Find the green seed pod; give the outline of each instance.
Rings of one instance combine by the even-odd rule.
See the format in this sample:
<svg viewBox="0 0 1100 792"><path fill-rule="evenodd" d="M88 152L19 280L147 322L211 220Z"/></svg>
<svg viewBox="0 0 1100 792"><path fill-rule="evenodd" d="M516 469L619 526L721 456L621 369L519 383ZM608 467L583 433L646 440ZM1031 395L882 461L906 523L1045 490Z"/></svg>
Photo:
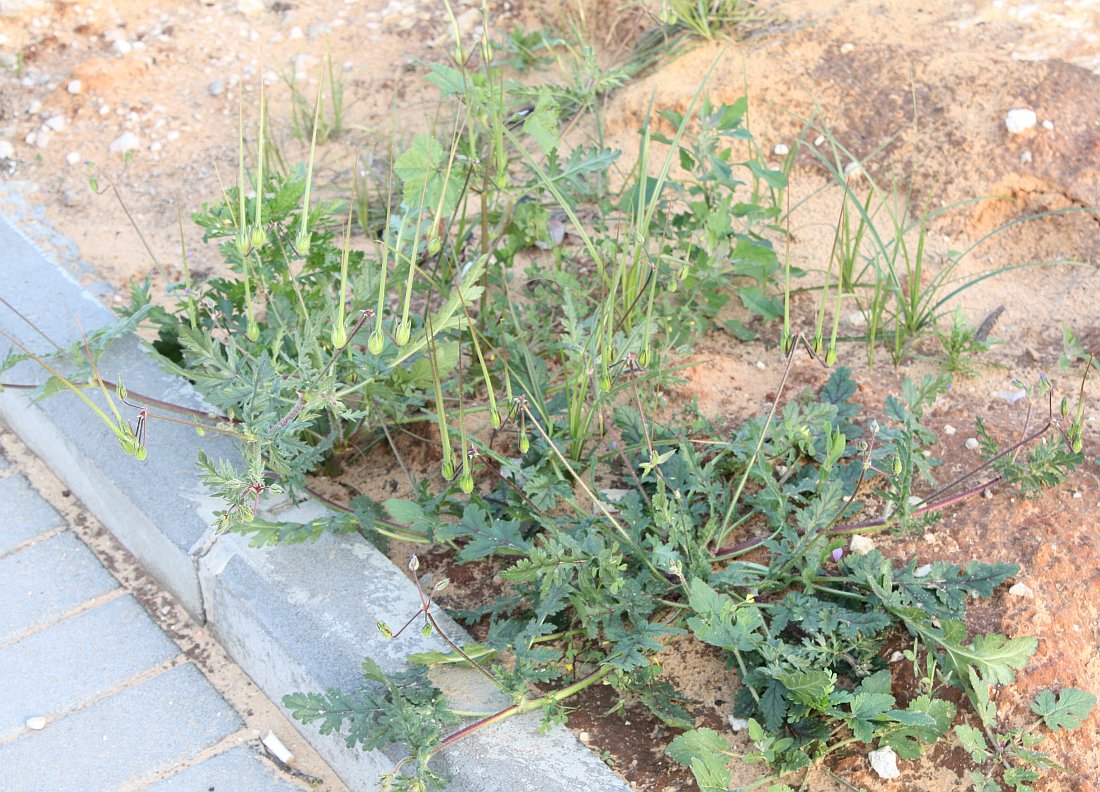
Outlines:
<svg viewBox="0 0 1100 792"><path fill-rule="evenodd" d="M530 442L529 437L525 434L521 434L519 440L519 449L521 453L526 454L530 447Z"/></svg>
<svg viewBox="0 0 1100 792"><path fill-rule="evenodd" d="M448 481L452 481L455 475L454 457L449 455L444 457L441 467L441 473L443 478Z"/></svg>
<svg viewBox="0 0 1100 792"><path fill-rule="evenodd" d="M1061 400L1060 405L1060 413L1062 417L1068 416L1069 407L1068 398L1064 396Z"/></svg>
<svg viewBox="0 0 1100 792"><path fill-rule="evenodd" d="M599 379L599 386L600 390L606 392L611 389L611 379L609 373L605 370L601 375Z"/></svg>
<svg viewBox="0 0 1100 792"><path fill-rule="evenodd" d="M677 292L678 288L678 280L674 278L668 284L667 289L669 293L673 293Z"/></svg>
<svg viewBox="0 0 1100 792"><path fill-rule="evenodd" d="M638 356L638 362L640 367L644 368L648 368L650 363L651 353L648 345L643 348Z"/></svg>
<svg viewBox="0 0 1100 792"><path fill-rule="evenodd" d="M139 461L144 461L147 457L147 449L141 445L137 445L134 451L133 456Z"/></svg>
<svg viewBox="0 0 1100 792"><path fill-rule="evenodd" d="M1080 453L1083 448L1083 438L1078 434L1073 440L1072 446L1072 450L1076 453Z"/></svg>
<svg viewBox="0 0 1100 792"><path fill-rule="evenodd" d="M206 431L204 427L198 426L200 427L195 427L196 432L199 437L204 437L206 433Z"/></svg>
<svg viewBox="0 0 1100 792"><path fill-rule="evenodd" d="M683 281L687 279L691 269L689 266L685 266L680 269L678 274L679 280Z"/></svg>
<svg viewBox="0 0 1100 792"><path fill-rule="evenodd" d="M435 256L441 251L442 245L440 238L438 236L434 236L428 240L427 251L431 256Z"/></svg>
<svg viewBox="0 0 1100 792"><path fill-rule="evenodd" d="M900 474L902 471L902 461L899 456L895 455L893 462L893 470L895 474Z"/></svg>
<svg viewBox="0 0 1100 792"><path fill-rule="evenodd" d="M467 494L471 493L474 487L474 480L472 474L467 470L463 470L459 478L459 486L462 491Z"/></svg>
<svg viewBox="0 0 1100 792"><path fill-rule="evenodd" d="M253 248L256 249L260 248L267 242L267 231L260 225L256 225L251 228L250 235L250 241Z"/></svg>
<svg viewBox="0 0 1100 792"><path fill-rule="evenodd" d="M432 632L432 627L431 623L426 621L422 628L421 627L421 632L424 637L429 637Z"/></svg>
<svg viewBox="0 0 1100 792"><path fill-rule="evenodd" d="M258 339L260 332L258 324L254 319L250 319L247 325L246 335L249 340L254 342Z"/></svg>
<svg viewBox="0 0 1100 792"><path fill-rule="evenodd" d="M308 257L310 251L312 235L310 231L304 229L300 229L295 238L294 243L294 247L300 257Z"/></svg>
<svg viewBox="0 0 1100 792"><path fill-rule="evenodd" d="M337 349L342 349L347 343L347 335L345 327L342 323L337 323L333 328L330 337L333 344Z"/></svg>
<svg viewBox="0 0 1100 792"><path fill-rule="evenodd" d="M837 355L835 347L830 347L826 355L825 361L827 366L832 366L836 363Z"/></svg>
<svg viewBox="0 0 1100 792"><path fill-rule="evenodd" d="M380 620L376 620L376 625L379 632L383 637L389 639L393 637L393 632L389 625Z"/></svg>
<svg viewBox="0 0 1100 792"><path fill-rule="evenodd" d="M411 321L405 320L399 323L395 331L395 342L398 347L401 347L409 341L411 334Z"/></svg>
<svg viewBox="0 0 1100 792"><path fill-rule="evenodd" d="M499 410L494 406L490 408L490 422L493 429L499 429L502 424L502 419Z"/></svg>
<svg viewBox="0 0 1100 792"><path fill-rule="evenodd" d="M242 259L248 256L252 251L253 247L251 243L251 234L245 229L241 229L237 234L235 238L235 246Z"/></svg>
<svg viewBox="0 0 1100 792"><path fill-rule="evenodd" d="M383 351L385 339L383 334L379 331L375 329L371 334L368 340L368 349L372 355L379 355Z"/></svg>

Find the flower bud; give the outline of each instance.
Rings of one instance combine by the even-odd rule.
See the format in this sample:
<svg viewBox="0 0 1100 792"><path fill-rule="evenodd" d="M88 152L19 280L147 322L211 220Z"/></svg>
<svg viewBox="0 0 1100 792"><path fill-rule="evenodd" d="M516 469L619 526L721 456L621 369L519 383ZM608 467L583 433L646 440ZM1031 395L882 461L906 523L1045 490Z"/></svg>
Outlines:
<svg viewBox="0 0 1100 792"><path fill-rule="evenodd" d="M499 410L494 406L490 408L490 422L493 429L499 429L502 424L501 416Z"/></svg>
<svg viewBox="0 0 1100 792"><path fill-rule="evenodd" d="M601 375L599 379L599 386L600 390L606 392L611 389L611 378L608 372L605 370Z"/></svg>
<svg viewBox="0 0 1100 792"><path fill-rule="evenodd" d="M368 349L372 355L379 355L383 351L385 338L379 330L375 330L371 334L368 340Z"/></svg>
<svg viewBox="0 0 1100 792"><path fill-rule="evenodd" d="M441 239L437 236L432 236L429 240L427 246L427 251L430 255L434 256L438 254L442 248Z"/></svg>
<svg viewBox="0 0 1100 792"><path fill-rule="evenodd" d="M305 229L300 229L295 238L294 243L294 247L298 254L303 257L308 257L310 251L312 235L311 232Z"/></svg>
<svg viewBox="0 0 1100 792"><path fill-rule="evenodd" d="M441 473L443 478L448 481L452 480L455 475L454 459L452 455L448 455L443 458L441 469Z"/></svg>
<svg viewBox="0 0 1100 792"><path fill-rule="evenodd" d="M643 348L638 356L638 365L643 368L648 368L651 356L649 345Z"/></svg>
<svg viewBox="0 0 1100 792"><path fill-rule="evenodd" d="M250 319L247 324L246 335L249 340L254 342L258 339L260 332L258 324L254 319Z"/></svg>
<svg viewBox="0 0 1100 792"><path fill-rule="evenodd" d="M525 434L521 434L519 440L519 449L521 453L526 454L530 447L530 442L529 437Z"/></svg>
<svg viewBox="0 0 1100 792"><path fill-rule="evenodd" d="M432 626L430 622L425 621L424 626L421 628L421 632L424 637L429 637L432 632Z"/></svg>
<svg viewBox="0 0 1100 792"><path fill-rule="evenodd" d="M265 228L260 225L256 225L251 228L250 235L250 241L253 248L257 249L263 246L267 240L267 233Z"/></svg>
<svg viewBox="0 0 1100 792"><path fill-rule="evenodd" d="M408 570L415 572L420 568L420 563L418 558L415 554L411 554L408 563Z"/></svg>
<svg viewBox="0 0 1100 792"><path fill-rule="evenodd" d="M334 346L338 349L342 349L347 343L347 335L345 327L342 323L337 323L333 328L331 335L331 340Z"/></svg>
<svg viewBox="0 0 1100 792"><path fill-rule="evenodd" d="M467 494L471 493L474 487L474 480L472 474L467 470L463 470L459 478L459 485L462 491Z"/></svg>
<svg viewBox="0 0 1100 792"><path fill-rule="evenodd" d="M409 341L411 334L411 323L409 320L405 320L399 323L395 331L395 342L398 347L401 347Z"/></svg>
<svg viewBox="0 0 1100 792"><path fill-rule="evenodd" d="M251 243L251 237L249 232L245 229L241 229L237 234L235 238L235 247L242 259L248 256L252 251L253 247Z"/></svg>

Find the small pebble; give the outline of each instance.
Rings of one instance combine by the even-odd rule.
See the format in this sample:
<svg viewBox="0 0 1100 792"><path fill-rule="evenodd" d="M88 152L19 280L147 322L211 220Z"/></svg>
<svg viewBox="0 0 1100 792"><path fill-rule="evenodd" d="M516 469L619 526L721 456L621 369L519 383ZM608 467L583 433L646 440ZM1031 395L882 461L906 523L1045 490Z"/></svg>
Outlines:
<svg viewBox="0 0 1100 792"><path fill-rule="evenodd" d="M860 163L852 161L848 163L844 168L844 176L853 180L857 180L863 176L864 172Z"/></svg>
<svg viewBox="0 0 1100 792"><path fill-rule="evenodd" d="M132 132L125 132L110 143L109 148L109 153L126 153L136 148L139 144L139 140L136 134Z"/></svg>
<svg viewBox="0 0 1100 792"><path fill-rule="evenodd" d="M1030 109L1019 108L1009 111L1004 120L1005 125L1009 133L1014 134L1019 134L1034 127L1037 122L1036 112Z"/></svg>
<svg viewBox="0 0 1100 792"><path fill-rule="evenodd" d="M855 45L849 42L846 42L840 46L840 53L843 55L849 54L855 50Z"/></svg>
<svg viewBox="0 0 1100 792"><path fill-rule="evenodd" d="M1042 123L1042 127L1047 130L1050 131L1054 129L1054 123L1050 120L1044 120Z"/></svg>
<svg viewBox="0 0 1100 792"><path fill-rule="evenodd" d="M74 95L79 95L82 91L82 81L78 79L73 79L67 85L67 93Z"/></svg>
<svg viewBox="0 0 1100 792"><path fill-rule="evenodd" d="M1018 582L1009 588L1009 594L1017 597L1026 598L1033 598L1034 594L1030 588L1024 583Z"/></svg>
<svg viewBox="0 0 1100 792"><path fill-rule="evenodd" d="M897 766L897 756L893 748L888 746L871 752L868 755L872 768L879 777L888 780L900 777L901 773Z"/></svg>
<svg viewBox="0 0 1100 792"><path fill-rule="evenodd" d="M896 663L901 661L905 659L904 653L900 651L894 651L889 659L889 663Z"/></svg>
<svg viewBox="0 0 1100 792"><path fill-rule="evenodd" d="M859 555L865 555L875 549L874 541L868 537L856 534L851 537L850 544L850 549L852 553Z"/></svg>
<svg viewBox="0 0 1100 792"><path fill-rule="evenodd" d="M116 53L124 55L130 53L133 48L132 44L124 39L115 39L112 45L112 48Z"/></svg>
<svg viewBox="0 0 1100 792"><path fill-rule="evenodd" d="M46 718L41 716L35 716L26 720L25 724L28 729L35 730L42 730L46 725Z"/></svg>
<svg viewBox="0 0 1100 792"><path fill-rule="evenodd" d="M979 445L979 441L975 438L971 437L965 441L965 447L970 450L974 450L978 449Z"/></svg>
<svg viewBox="0 0 1100 792"><path fill-rule="evenodd" d="M766 364L762 361L756 361L755 366L757 369L762 370L766 369Z"/></svg>
<svg viewBox="0 0 1100 792"><path fill-rule="evenodd" d="M1079 491L1074 491L1071 496L1075 499L1081 499L1083 494Z"/></svg>
<svg viewBox="0 0 1100 792"><path fill-rule="evenodd" d="M65 127L67 122L64 116L60 115L53 115L44 122L44 125L51 130L57 132L62 131Z"/></svg>
<svg viewBox="0 0 1100 792"><path fill-rule="evenodd" d="M213 80L208 86L208 93L212 96L219 96L225 91L225 84L220 80Z"/></svg>
<svg viewBox="0 0 1100 792"><path fill-rule="evenodd" d="M949 436L954 436L957 431L955 427L949 424L945 424L944 429L944 433Z"/></svg>
<svg viewBox="0 0 1100 792"><path fill-rule="evenodd" d="M42 101L35 99L28 103L27 113L32 115L37 113L41 111L42 107Z"/></svg>
<svg viewBox="0 0 1100 792"><path fill-rule="evenodd" d="M786 145L781 143L775 145L773 149L773 153L777 156L785 156L790 153L790 148Z"/></svg>
<svg viewBox="0 0 1100 792"><path fill-rule="evenodd" d="M66 161L70 166L74 166L80 163L82 159L80 153L77 151L71 151L66 157Z"/></svg>
<svg viewBox="0 0 1100 792"><path fill-rule="evenodd" d="M920 578L927 577L931 573L932 569L931 564L925 564L915 569L913 574L915 578Z"/></svg>
<svg viewBox="0 0 1100 792"><path fill-rule="evenodd" d="M815 147L823 144L826 139L824 135L818 135L813 142Z"/></svg>
<svg viewBox="0 0 1100 792"><path fill-rule="evenodd" d="M1021 164L1029 164L1033 161L1033 156L1030 150L1026 150L1021 153L1020 158Z"/></svg>
<svg viewBox="0 0 1100 792"><path fill-rule="evenodd" d="M746 719L737 718L731 715L727 719L732 731L737 732L746 731L749 726L749 721Z"/></svg>
<svg viewBox="0 0 1100 792"><path fill-rule="evenodd" d="M3 160L12 158L14 154L14 146L8 141L4 140L0 140L0 160Z"/></svg>

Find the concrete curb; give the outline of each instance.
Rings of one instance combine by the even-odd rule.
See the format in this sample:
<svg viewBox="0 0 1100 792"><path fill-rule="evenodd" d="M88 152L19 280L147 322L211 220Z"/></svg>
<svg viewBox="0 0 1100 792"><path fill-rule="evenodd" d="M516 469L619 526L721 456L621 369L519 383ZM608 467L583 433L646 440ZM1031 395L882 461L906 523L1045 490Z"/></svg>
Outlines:
<svg viewBox="0 0 1100 792"><path fill-rule="evenodd" d="M418 593L407 577L360 536L326 534L316 543L258 550L249 548L240 536L215 536L210 526L214 501L204 494L194 463L199 448L215 459L238 456L231 442L221 437L200 437L189 427L156 421L149 438L149 458L141 463L122 453L112 435L73 394L62 393L36 403L17 390L0 391L0 416L198 621L204 621L236 661L274 702L289 692L358 687L362 657L369 656L385 670L397 670L408 652L447 649L438 638L414 634L393 642L380 637L374 619L400 624L419 608ZM450 790L497 792L624 792L630 787L561 726L541 736L536 712L485 728L442 754L439 769L452 779ZM0 217L0 277L5 299L40 327L41 335L0 304L0 327L37 351L47 352L79 342L81 328L86 333L109 324L112 318L79 284L4 219ZM206 409L201 399L186 382L162 372L137 339L129 335L116 341L98 363L102 376L111 380L121 372L128 388L159 399ZM340 735L322 736L315 727L300 730L352 790L375 790L378 774L391 769L397 756L348 748ZM490 710L508 705L477 672L453 670L435 679L448 695L470 710ZM7 382L42 382L44 371L33 361L24 361L3 375ZM279 519L309 519L325 512L318 504L304 504L279 513ZM436 616L456 641L469 638L441 612ZM0 358L10 350L6 339L0 339Z"/></svg>

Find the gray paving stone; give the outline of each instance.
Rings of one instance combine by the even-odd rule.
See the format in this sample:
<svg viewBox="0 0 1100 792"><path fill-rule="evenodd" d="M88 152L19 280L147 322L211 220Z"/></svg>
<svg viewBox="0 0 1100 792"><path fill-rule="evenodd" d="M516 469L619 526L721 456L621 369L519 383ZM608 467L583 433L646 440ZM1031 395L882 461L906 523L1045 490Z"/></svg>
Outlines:
<svg viewBox="0 0 1100 792"><path fill-rule="evenodd" d="M117 588L117 582L101 565L88 548L73 533L65 532L0 560L0 643L6 642L30 628L58 617L80 604Z"/></svg>
<svg viewBox="0 0 1100 792"><path fill-rule="evenodd" d="M0 480L0 554L9 551L23 542L49 530L64 526L64 521L50 505L36 492L30 486L27 480L22 476L11 476Z"/></svg>
<svg viewBox="0 0 1100 792"><path fill-rule="evenodd" d="M9 792L115 792L124 785L162 771L212 746L241 727L240 718L214 690L193 665L185 664L104 700L91 707L47 725L43 731L30 732L0 748L4 789Z"/></svg>
<svg viewBox="0 0 1100 792"><path fill-rule="evenodd" d="M144 792L302 792L302 788L283 777L272 767L266 764L250 748L240 746L210 758L176 775L145 788Z"/></svg>
<svg viewBox="0 0 1100 792"><path fill-rule="evenodd" d="M6 680L4 697L0 697L0 740L22 730L27 718L37 716L51 717L107 691L139 673L154 667L179 653L179 649L152 620L136 600L129 595L75 616L0 650L0 679Z"/></svg>

